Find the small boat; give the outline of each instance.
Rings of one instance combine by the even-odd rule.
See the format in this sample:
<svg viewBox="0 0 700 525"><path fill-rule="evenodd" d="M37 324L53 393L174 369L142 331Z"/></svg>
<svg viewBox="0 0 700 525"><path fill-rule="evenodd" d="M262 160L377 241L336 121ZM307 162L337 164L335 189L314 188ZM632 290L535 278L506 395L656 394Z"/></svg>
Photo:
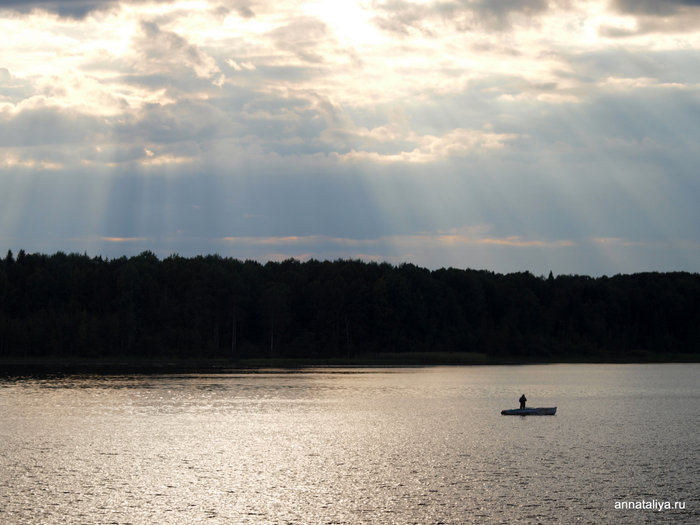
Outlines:
<svg viewBox="0 0 700 525"><path fill-rule="evenodd" d="M555 415L557 407L547 407L543 408L532 408L516 409L502 410L500 415L518 415L522 416L533 415Z"/></svg>

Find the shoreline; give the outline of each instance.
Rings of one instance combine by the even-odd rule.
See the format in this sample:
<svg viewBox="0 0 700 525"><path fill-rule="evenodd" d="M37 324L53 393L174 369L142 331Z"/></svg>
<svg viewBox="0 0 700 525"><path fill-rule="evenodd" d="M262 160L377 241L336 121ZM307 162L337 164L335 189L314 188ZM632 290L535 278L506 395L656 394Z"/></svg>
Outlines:
<svg viewBox="0 0 700 525"><path fill-rule="evenodd" d="M402 353L368 354L347 358L287 358L283 357L261 358L205 358L199 359L122 357L106 358L94 358L74 357L0 358L0 377L50 375L78 375L82 374L107 375L143 374L144 375L253 373L257 371L296 371L319 368L385 368L447 366L518 366L552 364L652 364L675 363L700 363L700 354L649 354L632 356L628 359L617 358L604 360L581 356L572 356L567 359L530 359L501 357L497 358L475 353Z"/></svg>

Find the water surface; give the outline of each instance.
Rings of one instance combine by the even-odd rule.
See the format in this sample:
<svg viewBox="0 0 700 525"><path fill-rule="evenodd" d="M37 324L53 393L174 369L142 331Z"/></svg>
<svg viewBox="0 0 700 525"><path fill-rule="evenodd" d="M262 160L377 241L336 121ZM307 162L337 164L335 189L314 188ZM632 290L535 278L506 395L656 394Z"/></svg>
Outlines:
<svg viewBox="0 0 700 525"><path fill-rule="evenodd" d="M217 375L142 376L82 376L0 379L0 523L19 523L531 523L697 523L700 518L700 437L700 364L682 365L573 365L315 370ZM558 406L556 417L504 417L499 410L514 407L523 391L532 406ZM683 501L686 510L615 510L615 501Z"/></svg>

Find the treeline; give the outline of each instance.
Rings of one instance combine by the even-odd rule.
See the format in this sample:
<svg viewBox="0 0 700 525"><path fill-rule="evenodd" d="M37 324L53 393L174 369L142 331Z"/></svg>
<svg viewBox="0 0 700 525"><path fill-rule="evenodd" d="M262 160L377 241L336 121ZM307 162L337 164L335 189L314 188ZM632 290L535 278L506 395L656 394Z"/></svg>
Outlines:
<svg viewBox="0 0 700 525"><path fill-rule="evenodd" d="M0 357L76 356L89 357L131 356L152 357L350 357L372 352L481 352L496 360L632 359L649 353L657 355L696 354L700 353L700 275L687 273L648 273L596 278L566 275L539 277L526 272L503 275L485 271L446 269L431 271L407 263L397 266L353 260L261 263L214 256L184 258L176 255L160 260L151 252L111 260L79 254L27 254L23 252L0 259Z"/></svg>

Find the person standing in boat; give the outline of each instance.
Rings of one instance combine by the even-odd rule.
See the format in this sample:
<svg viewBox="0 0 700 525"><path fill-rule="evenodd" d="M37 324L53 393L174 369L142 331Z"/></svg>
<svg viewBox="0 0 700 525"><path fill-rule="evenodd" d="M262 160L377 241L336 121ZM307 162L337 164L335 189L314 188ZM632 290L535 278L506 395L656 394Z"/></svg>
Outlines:
<svg viewBox="0 0 700 525"><path fill-rule="evenodd" d="M520 409L525 409L525 407L527 400L524 394L523 393L519 399L520 407Z"/></svg>

